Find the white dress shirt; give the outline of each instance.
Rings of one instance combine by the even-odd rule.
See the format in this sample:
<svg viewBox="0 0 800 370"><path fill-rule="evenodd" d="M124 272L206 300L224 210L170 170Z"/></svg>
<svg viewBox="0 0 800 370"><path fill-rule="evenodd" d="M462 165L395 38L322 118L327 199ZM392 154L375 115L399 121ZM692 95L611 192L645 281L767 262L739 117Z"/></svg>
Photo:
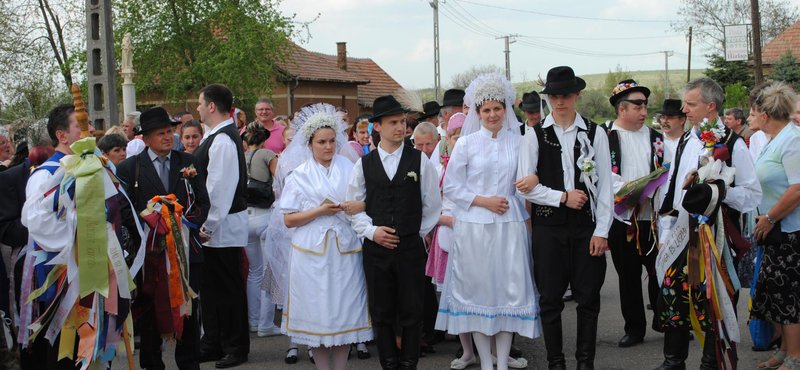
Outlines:
<svg viewBox="0 0 800 370"><path fill-rule="evenodd" d="M239 181L239 172L237 148L235 144L228 135L221 134L216 136L208 151L209 160L207 170L206 185L210 201L210 207L207 218L203 226L211 232L211 239L203 246L220 248L229 247L243 247L247 245L248 233L248 220L247 209L233 214L229 213ZM232 119L228 119L211 130L206 132L201 143L227 125L234 124Z"/></svg>
<svg viewBox="0 0 800 370"><path fill-rule="evenodd" d="M670 163L674 163L674 157L681 135L676 139L670 139L665 133L663 136L663 141L665 145L665 155L663 159L664 164Z"/></svg>
<svg viewBox="0 0 800 370"><path fill-rule="evenodd" d="M744 141L740 138L734 143L731 164L735 169L734 186L728 188L723 202L732 208L742 213L751 212L760 204L762 197L762 190L755 171L754 162ZM682 202L685 191L681 189L690 171L698 169L699 159L705 152L704 144L696 135L697 127L692 127L680 159L680 167L677 172L675 194L673 201L673 208L683 213ZM659 221L659 240L665 241L678 218L672 216L662 216ZM667 181L662 188L665 197L671 181ZM671 180L676 167L674 164L670 169L669 175ZM678 162L676 158L673 163Z"/></svg>
<svg viewBox="0 0 800 370"><path fill-rule="evenodd" d="M607 238L613 219L613 185L611 175L610 152L607 136L603 127L597 127L593 144L595 152L594 158L598 180L596 186L598 190L595 212L596 226L592 236ZM574 158L574 147L578 132L578 128L587 129L583 118L576 112L575 121L565 130L557 124L550 113L542 125L543 129L554 125L554 130L561 146L567 150L562 150L563 183L567 192L575 190L574 174L577 158ZM524 136L520 151L519 164L517 175L518 179L537 173L539 146L538 139L535 131L531 131ZM535 204L557 207L565 206L560 203L563 191L552 189L539 183L532 191L526 194L517 193L523 198Z"/></svg>
<svg viewBox="0 0 800 370"><path fill-rule="evenodd" d="M621 151L621 163L619 163L619 167L621 175L612 172L613 188L614 195L627 183L648 175L651 171L652 155L653 144L650 140L650 129L646 126L642 126L639 130L635 131L626 130L615 124L611 130L616 131L619 138ZM642 209L638 216L637 220L650 220L652 212L650 205L642 204ZM629 209L619 215L622 220L630 220L633 210Z"/></svg>
<svg viewBox="0 0 800 370"><path fill-rule="evenodd" d="M437 172L433 164L423 151L421 153L420 174L418 174L422 201L422 218L419 235L424 238L437 224L441 213L442 204ZM366 187L362 161L362 157L356 163L349 177L346 200L366 201ZM392 153L385 151L380 143L377 149L386 174L389 179L393 179L395 175L400 176L405 176L405 174L396 174L404 148L404 144ZM374 241L373 237L377 226L373 225L372 220L365 211L352 216L352 227L360 237L364 237Z"/></svg>
<svg viewBox="0 0 800 370"><path fill-rule="evenodd" d="M763 131L759 130L753 134L750 138L750 142L749 151L754 162L757 160L762 151L769 141L769 139Z"/></svg>
<svg viewBox="0 0 800 370"><path fill-rule="evenodd" d="M454 216L461 221L484 224L500 222L525 221L530 217L525 209L524 201L516 195L516 189L513 184L516 180L517 164L522 136L507 130L499 130L496 138L492 138L493 133L482 126L477 132L459 139L454 148L445 175L443 186L443 196L457 204L453 211ZM472 205L476 196L507 198L509 210L502 215L493 212L486 208Z"/></svg>

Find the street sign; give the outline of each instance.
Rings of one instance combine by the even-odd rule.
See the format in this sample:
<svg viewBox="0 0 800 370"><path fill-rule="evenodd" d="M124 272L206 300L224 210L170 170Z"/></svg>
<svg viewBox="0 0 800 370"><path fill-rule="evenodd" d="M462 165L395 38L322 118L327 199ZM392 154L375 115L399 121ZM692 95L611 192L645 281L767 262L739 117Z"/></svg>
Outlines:
<svg viewBox="0 0 800 370"><path fill-rule="evenodd" d="M748 61L748 40L747 25L725 25L725 61Z"/></svg>

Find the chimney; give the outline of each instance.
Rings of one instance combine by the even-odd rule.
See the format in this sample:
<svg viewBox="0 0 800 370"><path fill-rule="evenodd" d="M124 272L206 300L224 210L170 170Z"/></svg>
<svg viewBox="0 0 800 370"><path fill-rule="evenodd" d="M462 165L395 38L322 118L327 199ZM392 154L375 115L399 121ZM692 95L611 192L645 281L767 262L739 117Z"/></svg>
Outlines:
<svg viewBox="0 0 800 370"><path fill-rule="evenodd" d="M346 46L346 42L337 42L337 57L338 67L343 70L347 71L347 59Z"/></svg>

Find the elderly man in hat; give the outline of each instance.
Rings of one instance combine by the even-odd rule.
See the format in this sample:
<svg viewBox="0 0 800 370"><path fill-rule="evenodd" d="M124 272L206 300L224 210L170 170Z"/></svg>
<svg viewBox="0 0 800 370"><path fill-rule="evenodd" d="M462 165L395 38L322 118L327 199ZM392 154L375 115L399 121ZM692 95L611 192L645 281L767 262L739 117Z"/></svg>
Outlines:
<svg viewBox="0 0 800 370"><path fill-rule="evenodd" d="M689 330L694 329L703 344L701 369L718 369L719 355L730 355L728 343L740 341L734 311L736 296L732 293L740 288L735 274L737 261L750 245L740 234L739 225L731 220L738 220L740 214L754 210L761 201L762 191L755 172L753 161L743 140L724 124L718 113L724 99L724 92L716 82L705 77L688 82L684 89L684 112L692 127L690 133L683 135L679 141L669 173L670 179L665 185L666 193L660 209L659 232L660 251L656 262L657 280L663 287L656 313L661 329L665 331L664 352L665 359L660 369L683 369L688 355ZM686 230L690 230L689 221L696 219L696 213L682 207L686 186L693 184L698 172L700 181L710 172L730 174L725 183L729 186L722 194L722 217L709 232L714 235L724 232L726 241L718 246L716 255L723 256L729 267L723 278L713 279L715 284L725 281L725 287L720 286L713 293L701 291L713 285L709 275L704 282L698 275L687 275L685 271L698 268L691 263L698 257L697 249L686 247L689 242Z"/></svg>
<svg viewBox="0 0 800 370"><path fill-rule="evenodd" d="M184 216L195 224L203 224L209 208L209 202L204 176L201 172L190 178L183 177L182 169L199 166L198 160L193 155L174 150L172 128L180 122L171 119L163 107L154 107L140 114L141 136L147 146L141 153L120 163L117 168L117 173L132 201L134 213L123 212L123 224L130 230L135 230L136 226L133 217L138 217L153 197L175 194L175 201L185 209L192 208L196 211ZM179 369L199 369L200 357L199 347L200 333L197 311L199 307L198 299L192 299L191 314L181 319L182 325L174 321L169 305L168 297L159 293L168 292L165 285L157 283L168 274L166 265L158 263L167 252L149 244L145 259L144 282L139 284L140 292L132 308L141 331L140 366L144 368L164 368L161 353L162 335L172 335L174 332L165 332L163 328L169 328L173 331L182 326L182 330L175 333L179 339L175 348L175 361ZM199 293L202 263L202 247L195 241L185 241L189 246L189 284L194 292ZM153 239L150 244L158 243L158 239Z"/></svg>
<svg viewBox="0 0 800 370"><path fill-rule="evenodd" d="M653 222L657 206L653 196L654 192L646 192L650 183L654 191L666 178L667 168L663 167L664 149L662 134L644 125L647 115L647 100L650 94L649 89L633 80L625 80L617 83L608 100L615 110L617 117L607 128L614 187L619 204L615 207L616 217L609 232L609 244L615 268L618 274L621 309L625 323L624 328L625 334L618 344L622 348L630 347L642 342L647 329L647 322L642 294L642 265L648 273L648 293L650 306L655 307L658 293L658 285L653 278L655 274L654 266L657 253Z"/></svg>
<svg viewBox="0 0 800 370"><path fill-rule="evenodd" d="M416 370L420 349L420 342L423 319L424 285L430 283L425 277L424 271L427 258L422 238L437 224L441 211L441 200L436 169L424 153L403 145L407 112L394 97L387 95L375 99L373 114L370 120L380 135L380 142L375 150L359 159L351 172L346 199L366 202L366 211L352 216L353 229L364 239L363 262L367 282L370 312L373 320L381 367L386 370ZM398 352L392 325L397 319L402 329L402 346Z"/></svg>
<svg viewBox="0 0 800 370"><path fill-rule="evenodd" d="M519 105L519 109L522 110L526 117L525 124L520 126L520 131L523 136L529 131L533 129L534 126L542 121L541 115L542 103L540 96L535 90L528 93L524 93L521 101Z"/></svg>
<svg viewBox="0 0 800 370"><path fill-rule="evenodd" d="M667 162L671 162L678 144L679 140L684 133L684 127L686 120L686 116L682 109L682 101L679 99L665 99L662 106L662 110L656 113L661 115L660 122L661 131L663 132L663 139L665 146L665 154Z"/></svg>
<svg viewBox="0 0 800 370"><path fill-rule="evenodd" d="M572 68L564 66L551 69L548 73L546 85L542 93L548 95L553 108L542 124L538 125L524 137L519 158L518 180L536 174L540 181L529 193L517 193L536 205L532 219L533 233L537 236L532 246L535 280L541 294L540 302L542 325L549 369L566 369L565 358L563 353L561 313L564 307L562 298L569 284L578 307L576 358L580 369L594 369L598 317L600 309L600 291L605 277L606 263L604 254L608 249L607 237L612 220L613 188L608 140L605 130L575 111L576 102L586 84L583 79L576 77Z"/></svg>

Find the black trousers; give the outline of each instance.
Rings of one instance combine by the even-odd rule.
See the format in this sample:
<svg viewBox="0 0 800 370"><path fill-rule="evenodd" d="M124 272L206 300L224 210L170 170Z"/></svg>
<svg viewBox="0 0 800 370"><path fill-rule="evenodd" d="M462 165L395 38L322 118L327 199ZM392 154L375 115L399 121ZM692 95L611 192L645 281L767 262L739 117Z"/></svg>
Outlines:
<svg viewBox="0 0 800 370"><path fill-rule="evenodd" d="M243 356L249 354L250 342L245 282L240 269L241 258L243 254L243 247L231 247L227 248L204 248L204 262L202 282L202 296L200 300L202 315L202 321L205 332L201 340L200 348L203 352L218 355L231 355Z"/></svg>
<svg viewBox="0 0 800 370"><path fill-rule="evenodd" d="M179 370L200 370L200 348L200 328L198 315L199 309L199 298L192 299L192 312L190 317L184 319L182 336L175 346L175 360ZM162 360L161 337L156 329L153 316L155 312L151 310L139 319L140 327L144 329L141 333L140 360L140 366L144 369L166 369L165 364ZM199 294L203 275L203 263L191 263L189 271L189 285L195 293Z"/></svg>
<svg viewBox="0 0 800 370"><path fill-rule="evenodd" d="M590 242L595 226L582 226L570 221L567 225L552 226L533 225L533 233L537 237L532 243L532 251L534 266L534 278L541 296L540 301L541 317L548 361L551 365L564 363L562 340L562 322L561 313L564 308L563 296L569 284L577 305L578 332L576 357L579 362L591 363L594 359L596 343L596 333L597 321L600 310L600 291L604 281L606 268L605 256L594 257L590 255Z"/></svg>
<svg viewBox="0 0 800 370"><path fill-rule="evenodd" d="M655 263L658 251L657 247L653 247L655 241L649 221L638 221L638 240L642 250L641 256L636 244L636 235L631 241L627 241L627 225L617 220L614 220L609 233L608 242L615 269L618 273L621 310L625 323L624 328L625 334L638 337L644 337L647 327L647 322L642 292L642 265L648 273L647 284L649 302L653 308L657 307L657 299L659 295L659 286L655 274ZM652 246L653 250L648 254ZM655 329L655 318L653 324Z"/></svg>
<svg viewBox="0 0 800 370"><path fill-rule="evenodd" d="M363 247L363 263L368 291L369 307L375 331L379 355L383 368L393 368L392 363L402 362L405 368L415 368L419 354L419 344L423 321L424 294L426 281L424 272L426 259L423 241L419 236L413 235L408 237L402 237L398 247L392 250L383 247L367 239ZM395 334L392 326L396 319L403 331L402 342L402 351L399 357L395 342Z"/></svg>

